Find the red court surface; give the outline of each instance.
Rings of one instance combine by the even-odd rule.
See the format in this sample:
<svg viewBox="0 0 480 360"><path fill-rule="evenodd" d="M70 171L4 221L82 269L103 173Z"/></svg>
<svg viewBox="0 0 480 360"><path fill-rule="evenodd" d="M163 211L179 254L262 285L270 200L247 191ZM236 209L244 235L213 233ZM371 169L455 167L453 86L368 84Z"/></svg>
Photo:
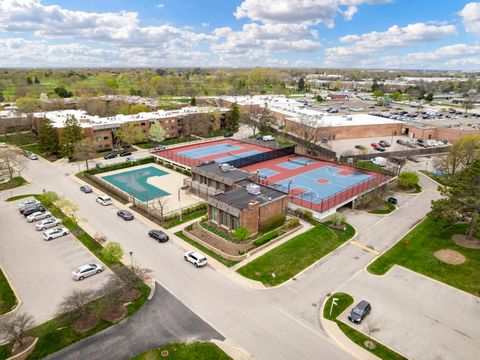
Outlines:
<svg viewBox="0 0 480 360"><path fill-rule="evenodd" d="M196 144L181 146L161 151L154 152L154 154L160 157L165 158L189 167L197 166L207 161L223 162L256 154L270 151L273 149L233 139L223 139Z"/></svg>
<svg viewBox="0 0 480 360"><path fill-rule="evenodd" d="M310 159L304 156L287 156L247 166L241 169L259 173L259 182L289 193L291 203L319 212L323 212L348 201L348 200L389 180L391 176L373 171L358 168L348 165L333 162ZM294 163L288 160L298 161L296 160L307 159L308 163L304 165Z"/></svg>

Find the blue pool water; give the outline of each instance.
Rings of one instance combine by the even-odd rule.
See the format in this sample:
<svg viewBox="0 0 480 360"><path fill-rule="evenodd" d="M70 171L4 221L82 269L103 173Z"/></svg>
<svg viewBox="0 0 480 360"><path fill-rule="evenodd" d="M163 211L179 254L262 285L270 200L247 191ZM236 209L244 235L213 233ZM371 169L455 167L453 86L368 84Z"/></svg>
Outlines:
<svg viewBox="0 0 480 360"><path fill-rule="evenodd" d="M143 202L164 196L171 194L147 183L147 179L151 177L167 175L167 172L152 166L124 172L112 175L103 176L102 179L133 196Z"/></svg>

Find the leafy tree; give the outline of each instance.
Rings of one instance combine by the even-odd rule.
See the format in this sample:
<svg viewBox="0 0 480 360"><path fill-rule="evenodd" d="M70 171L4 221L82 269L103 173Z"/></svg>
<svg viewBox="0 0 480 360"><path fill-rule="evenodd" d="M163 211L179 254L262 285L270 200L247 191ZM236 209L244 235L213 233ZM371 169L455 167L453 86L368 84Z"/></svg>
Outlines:
<svg viewBox="0 0 480 360"><path fill-rule="evenodd" d="M69 200L63 197L62 197L55 201L54 205L62 211L65 215L69 217L75 221L77 221L77 214L79 207L75 204Z"/></svg>
<svg viewBox="0 0 480 360"><path fill-rule="evenodd" d="M478 218L480 211L480 159L477 159L462 171L450 176L445 179L446 186L440 186L440 192L444 196L440 199L432 202L432 211L428 214L431 218L438 219L447 219L455 223L460 222L468 222L467 240L473 240L476 232L478 232Z"/></svg>
<svg viewBox="0 0 480 360"><path fill-rule="evenodd" d="M0 90L0 102L6 101L5 100L5 96L4 98L3 92L4 91Z"/></svg>
<svg viewBox="0 0 480 360"><path fill-rule="evenodd" d="M234 103L231 108L229 112L227 113L226 126L226 130L234 132L238 131L240 118L241 114L240 115L240 110L237 104L235 103Z"/></svg>
<svg viewBox="0 0 480 360"><path fill-rule="evenodd" d="M259 124L258 128L261 133L265 133L269 131L269 127L275 119L275 118L267 108L262 108L261 112L260 113Z"/></svg>
<svg viewBox="0 0 480 360"><path fill-rule="evenodd" d="M190 106L197 106L197 102L195 97L192 97L190 102Z"/></svg>
<svg viewBox="0 0 480 360"><path fill-rule="evenodd" d="M34 320L32 315L27 313L23 313L21 314L17 314L7 320L7 319L0 324L0 332L7 341L12 341L23 347L26 333L34 324Z"/></svg>
<svg viewBox="0 0 480 360"><path fill-rule="evenodd" d="M79 123L74 116L68 116L64 124L64 127L61 132L60 141L60 150L63 157L72 158L74 154L75 144L80 141L83 137L83 131Z"/></svg>
<svg viewBox="0 0 480 360"><path fill-rule="evenodd" d="M297 83L297 91L302 92L304 92L306 90L305 81L303 77L300 77Z"/></svg>
<svg viewBox="0 0 480 360"><path fill-rule="evenodd" d="M60 198L58 194L52 191L49 191L42 194L42 203L43 203L48 206L51 205L52 205L57 202Z"/></svg>
<svg viewBox="0 0 480 360"><path fill-rule="evenodd" d="M60 97L64 98L68 98L73 96L73 93L70 91L69 91L63 87L56 87L54 90L55 94L56 94Z"/></svg>
<svg viewBox="0 0 480 360"><path fill-rule="evenodd" d="M40 121L38 131L38 145L40 150L44 153L48 153L50 154L58 152L60 147L59 142L57 130L53 126L51 122L45 118Z"/></svg>
<svg viewBox="0 0 480 360"><path fill-rule="evenodd" d="M162 127L159 121L155 121L151 124L148 135L149 139L152 141L160 143L161 142L165 139L166 135L165 129Z"/></svg>
<svg viewBox="0 0 480 360"><path fill-rule="evenodd" d="M243 227L240 227L236 229L233 235L237 240L242 241L247 240L250 235L249 231L247 228Z"/></svg>
<svg viewBox="0 0 480 360"><path fill-rule="evenodd" d="M472 162L480 157L480 135L469 135L463 137L456 143L451 146L446 156L442 157L438 162L437 167L442 170L450 174L454 174L460 169L466 166Z"/></svg>
<svg viewBox="0 0 480 360"><path fill-rule="evenodd" d="M425 96L425 100L428 102L432 102L433 100L433 93L429 93Z"/></svg>
<svg viewBox="0 0 480 360"><path fill-rule="evenodd" d="M27 84L30 85L33 83L33 82L30 76L28 76L26 80L27 80Z"/></svg>
<svg viewBox="0 0 480 360"><path fill-rule="evenodd" d="M399 187L405 189L409 189L415 187L419 182L419 178L417 173L416 172L408 171L404 171L398 175L397 183Z"/></svg>
<svg viewBox="0 0 480 360"><path fill-rule="evenodd" d="M135 143L143 141L147 138L143 131L142 127L137 124L129 122L121 125L121 126L116 132L116 138L126 145L129 146Z"/></svg>
<svg viewBox="0 0 480 360"><path fill-rule="evenodd" d="M121 246L118 242L108 242L105 246L101 251L101 253L105 258L107 261L111 263L120 262L124 254L124 252Z"/></svg>
<svg viewBox="0 0 480 360"><path fill-rule="evenodd" d="M345 223L346 223L346 217L344 214L337 212L335 212L331 217L330 219L334 225L341 225Z"/></svg>
<svg viewBox="0 0 480 360"><path fill-rule="evenodd" d="M96 154L96 150L94 142L90 139L88 138L84 138L75 144L73 157L78 160L83 161L85 161L87 170L88 172L89 168L88 160L95 158Z"/></svg>
<svg viewBox="0 0 480 360"><path fill-rule="evenodd" d="M34 82L36 84L40 84L40 81L38 77L36 76L35 75Z"/></svg>
<svg viewBox="0 0 480 360"><path fill-rule="evenodd" d="M134 104L129 107L128 114L137 114L143 112L148 112L149 110L149 109L146 105L142 104Z"/></svg>
<svg viewBox="0 0 480 360"><path fill-rule="evenodd" d="M323 96L317 95L316 97L316 101L318 102L322 102L325 100L321 97Z"/></svg>
<svg viewBox="0 0 480 360"><path fill-rule="evenodd" d="M30 114L40 109L40 104L39 100L34 98L28 97L21 97L16 99L16 104L19 110L24 113L29 114Z"/></svg>
<svg viewBox="0 0 480 360"><path fill-rule="evenodd" d="M372 96L375 98L383 97L384 96L384 92L380 91L377 90L377 91L372 92Z"/></svg>

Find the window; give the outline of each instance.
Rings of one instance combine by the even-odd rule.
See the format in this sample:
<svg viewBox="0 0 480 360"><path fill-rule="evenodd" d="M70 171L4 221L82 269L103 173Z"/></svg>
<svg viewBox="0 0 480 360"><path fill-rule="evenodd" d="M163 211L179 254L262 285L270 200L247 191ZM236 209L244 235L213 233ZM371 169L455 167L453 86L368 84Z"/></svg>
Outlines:
<svg viewBox="0 0 480 360"><path fill-rule="evenodd" d="M103 139L103 140L107 140L110 138L108 136L104 136Z"/></svg>
<svg viewBox="0 0 480 360"><path fill-rule="evenodd" d="M146 124L147 123L143 122L142 121L141 126L145 126Z"/></svg>
<svg viewBox="0 0 480 360"><path fill-rule="evenodd" d="M211 209L211 220L217 222L218 222L218 209L213 207Z"/></svg>
<svg viewBox="0 0 480 360"><path fill-rule="evenodd" d="M215 185L215 180L211 179L209 179L209 187L214 187Z"/></svg>
<svg viewBox="0 0 480 360"><path fill-rule="evenodd" d="M221 212L221 225L227 226L228 228L228 214L225 212Z"/></svg>
<svg viewBox="0 0 480 360"><path fill-rule="evenodd" d="M239 219L237 217L231 216L232 230L234 230L238 229L239 225Z"/></svg>

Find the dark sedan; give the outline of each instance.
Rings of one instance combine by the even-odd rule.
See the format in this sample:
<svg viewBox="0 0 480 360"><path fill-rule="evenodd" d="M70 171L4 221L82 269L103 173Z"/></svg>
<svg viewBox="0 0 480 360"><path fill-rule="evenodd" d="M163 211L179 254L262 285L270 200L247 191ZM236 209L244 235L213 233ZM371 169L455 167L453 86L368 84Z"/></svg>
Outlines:
<svg viewBox="0 0 480 360"><path fill-rule="evenodd" d="M106 154L104 157L105 160L112 159L117 157L117 154L113 152Z"/></svg>
<svg viewBox="0 0 480 360"><path fill-rule="evenodd" d="M362 300L353 308L348 316L348 318L351 322L355 323L360 324L365 317L370 313L371 309L371 305L366 301Z"/></svg>
<svg viewBox="0 0 480 360"><path fill-rule="evenodd" d="M90 186L86 185L82 186L81 185L80 190L84 193L92 193L92 188Z"/></svg>
<svg viewBox="0 0 480 360"><path fill-rule="evenodd" d="M128 150L125 150L121 152L120 155L122 157L128 156L132 155L132 152Z"/></svg>
<svg viewBox="0 0 480 360"><path fill-rule="evenodd" d="M121 210L117 211L117 216L118 216L127 221L129 220L133 220L134 218L133 214L127 210Z"/></svg>
<svg viewBox="0 0 480 360"><path fill-rule="evenodd" d="M149 237L150 237L158 241L159 242L167 242L169 239L168 235L163 232L164 231L156 230L152 230L148 232Z"/></svg>
<svg viewBox="0 0 480 360"><path fill-rule="evenodd" d="M385 150L386 149L380 146L378 146L374 148L376 151L384 152Z"/></svg>
<svg viewBox="0 0 480 360"><path fill-rule="evenodd" d="M47 210L41 205L33 205L35 206L28 207L22 211L20 212L26 217L36 212L43 212Z"/></svg>

